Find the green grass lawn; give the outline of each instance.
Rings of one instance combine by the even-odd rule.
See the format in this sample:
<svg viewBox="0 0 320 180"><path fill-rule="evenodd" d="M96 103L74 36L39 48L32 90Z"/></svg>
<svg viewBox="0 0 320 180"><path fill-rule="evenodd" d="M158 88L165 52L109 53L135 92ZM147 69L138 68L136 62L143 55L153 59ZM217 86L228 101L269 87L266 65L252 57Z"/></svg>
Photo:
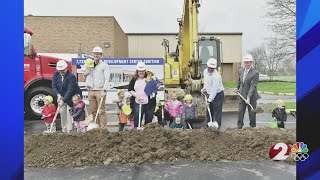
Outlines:
<svg viewBox="0 0 320 180"><path fill-rule="evenodd" d="M258 85L258 91L262 91L278 93L296 93L296 83L277 82L259 82ZM223 82L224 87L229 88L234 88L236 87L236 83L234 82Z"/></svg>
<svg viewBox="0 0 320 180"><path fill-rule="evenodd" d="M296 76L275 76L274 75L273 80L279 80L283 81L296 82ZM270 80L270 77L259 77L259 80Z"/></svg>

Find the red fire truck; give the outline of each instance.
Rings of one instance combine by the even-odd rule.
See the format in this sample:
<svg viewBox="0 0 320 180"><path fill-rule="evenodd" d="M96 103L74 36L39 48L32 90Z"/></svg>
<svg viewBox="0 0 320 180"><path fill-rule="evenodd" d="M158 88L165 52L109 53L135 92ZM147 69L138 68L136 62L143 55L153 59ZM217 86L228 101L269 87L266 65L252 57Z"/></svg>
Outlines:
<svg viewBox="0 0 320 180"><path fill-rule="evenodd" d="M56 64L60 59L52 57L37 54L32 44L32 37L31 39L33 33L31 29L25 26L24 29L24 89L25 91L24 98L25 114L28 118L37 119L41 117L41 111L44 104L44 97L48 95L53 95L51 82L52 82L53 73L56 71ZM69 70L72 71L71 63L67 61Z"/></svg>

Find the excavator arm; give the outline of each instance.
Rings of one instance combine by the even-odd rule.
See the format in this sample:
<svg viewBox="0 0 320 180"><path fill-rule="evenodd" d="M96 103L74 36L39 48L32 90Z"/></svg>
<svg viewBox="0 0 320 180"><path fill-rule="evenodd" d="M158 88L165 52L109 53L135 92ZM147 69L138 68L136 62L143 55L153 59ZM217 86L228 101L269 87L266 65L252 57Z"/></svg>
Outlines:
<svg viewBox="0 0 320 180"><path fill-rule="evenodd" d="M199 0L184 0L184 8L182 18L179 24L179 34L178 39L182 41L179 44L179 58L182 69L180 71L183 83L190 87L192 92L195 91L199 91L201 87L201 78L202 74L201 73L199 56L198 43L198 9L200 6Z"/></svg>

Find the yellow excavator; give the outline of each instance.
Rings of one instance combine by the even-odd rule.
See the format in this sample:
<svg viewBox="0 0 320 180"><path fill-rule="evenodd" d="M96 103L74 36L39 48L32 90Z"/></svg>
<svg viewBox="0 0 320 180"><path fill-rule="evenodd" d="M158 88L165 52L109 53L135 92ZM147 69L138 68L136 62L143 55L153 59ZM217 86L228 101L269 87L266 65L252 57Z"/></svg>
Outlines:
<svg viewBox="0 0 320 180"><path fill-rule="evenodd" d="M164 81L166 89L181 87L185 93L177 93L181 95L188 93L192 94L195 102L198 107L198 114L201 116L205 115L205 109L203 99L201 97L200 91L203 85L203 71L206 67L207 60L210 58L214 58L217 60L218 70L221 74L221 44L220 40L214 37L199 37L198 28L198 8L201 6L199 0L185 0L182 18L177 19L179 26L179 33L177 39L177 46L175 52L169 52L169 41L165 39L163 40L162 44L165 50L165 79Z"/></svg>

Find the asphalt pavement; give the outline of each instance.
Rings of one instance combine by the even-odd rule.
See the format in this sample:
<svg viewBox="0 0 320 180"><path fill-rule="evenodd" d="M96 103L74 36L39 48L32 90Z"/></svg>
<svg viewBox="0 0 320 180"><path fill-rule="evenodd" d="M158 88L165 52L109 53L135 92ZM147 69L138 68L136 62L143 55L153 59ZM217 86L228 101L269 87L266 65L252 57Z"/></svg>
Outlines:
<svg viewBox="0 0 320 180"><path fill-rule="evenodd" d="M47 168L43 169L35 168L31 169L27 168L23 177L27 180L66 180L64 179L73 180L80 180L78 179L87 180L126 180L130 179L137 180L163 179L204 180L209 180L213 179L218 180L269 180L275 179L284 180L292 180L296 179L296 169L294 164L288 164L281 162L265 161L243 161L239 162L231 161L209 162L181 162L173 164L169 163L158 163L139 165L132 165L128 164L120 165L110 165L106 166L102 165L98 166L82 167L75 168L71 167L55 168Z"/></svg>

